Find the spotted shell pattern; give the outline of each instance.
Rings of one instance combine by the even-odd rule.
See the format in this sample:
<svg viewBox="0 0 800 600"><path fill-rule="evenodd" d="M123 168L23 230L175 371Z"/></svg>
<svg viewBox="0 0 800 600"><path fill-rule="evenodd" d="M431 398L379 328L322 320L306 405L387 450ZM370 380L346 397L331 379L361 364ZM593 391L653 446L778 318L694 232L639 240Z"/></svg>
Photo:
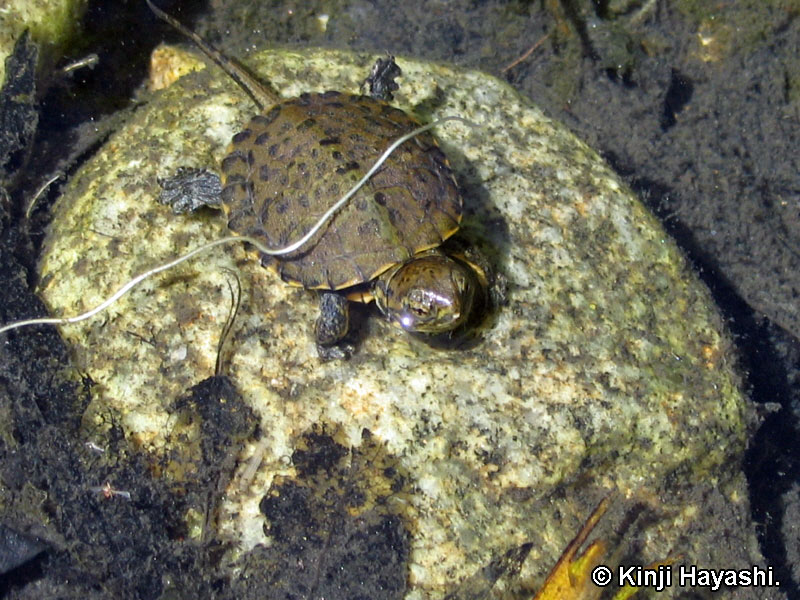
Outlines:
<svg viewBox="0 0 800 600"><path fill-rule="evenodd" d="M256 116L233 138L229 154L223 161L223 205L232 231L261 239L270 248L283 248L304 236L323 214L364 175L392 142L420 124L403 111L367 96L327 92L320 94L307 94L279 103L265 114ZM302 248L272 262L284 280L307 288L336 290L370 281L392 266L441 243L458 229L462 213L462 200L446 159L430 132L421 133L398 147L383 165L319 233Z"/></svg>

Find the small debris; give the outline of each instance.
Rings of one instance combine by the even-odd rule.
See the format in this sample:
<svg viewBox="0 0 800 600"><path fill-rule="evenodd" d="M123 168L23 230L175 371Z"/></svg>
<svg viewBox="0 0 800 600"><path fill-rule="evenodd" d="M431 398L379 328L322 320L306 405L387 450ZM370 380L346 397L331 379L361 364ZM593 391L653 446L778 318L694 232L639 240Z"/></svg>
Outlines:
<svg viewBox="0 0 800 600"><path fill-rule="evenodd" d="M100 493L106 499L110 499L113 497L118 496L131 501L131 496L130 492L113 488L109 481L108 481L102 486L97 486L89 488L91 492Z"/></svg>

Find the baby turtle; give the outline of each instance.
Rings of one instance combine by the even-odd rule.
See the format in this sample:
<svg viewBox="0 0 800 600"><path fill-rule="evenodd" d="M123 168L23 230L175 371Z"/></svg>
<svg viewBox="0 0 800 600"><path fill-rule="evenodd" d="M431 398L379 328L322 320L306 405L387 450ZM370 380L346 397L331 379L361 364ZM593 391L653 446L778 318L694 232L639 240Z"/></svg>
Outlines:
<svg viewBox="0 0 800 600"><path fill-rule="evenodd" d="M439 334L455 330L466 323L474 309L485 304L491 273L485 260L471 248L447 255L438 247L459 229L463 211L462 199L448 162L432 135L424 131L396 149L383 165L310 241L289 254L274 257L262 254L262 264L273 266L286 283L320 291L321 306L315 329L318 352L323 359L348 357L352 349L343 341L349 329L348 301L375 302L390 321L409 332ZM281 101L274 92L183 25L146 0L155 14L185 35L251 95L262 111L234 136L227 157L221 162L222 180L206 170L182 168L176 177L162 181L161 201L170 204L177 214L204 206L221 206L228 219L228 227L235 233L256 238L270 248L282 248L305 236L338 198L359 181L390 143L420 126L413 117L387 103L400 72L393 59L380 59L366 81L370 83L371 96L330 92L305 94Z"/></svg>

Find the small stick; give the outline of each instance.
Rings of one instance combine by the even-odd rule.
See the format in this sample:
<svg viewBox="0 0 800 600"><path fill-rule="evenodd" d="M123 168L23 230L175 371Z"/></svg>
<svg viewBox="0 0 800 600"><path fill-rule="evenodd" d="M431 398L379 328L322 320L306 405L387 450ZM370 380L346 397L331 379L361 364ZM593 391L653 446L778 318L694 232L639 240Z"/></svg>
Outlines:
<svg viewBox="0 0 800 600"><path fill-rule="evenodd" d="M65 75L80 68L88 67L92 70L99 61L99 57L96 53L92 53L63 67L61 70Z"/></svg>
<svg viewBox="0 0 800 600"><path fill-rule="evenodd" d="M226 341L233 327L240 306L241 296L241 282L237 274L228 268L223 269L232 275L236 283L236 289L232 286L230 279L226 279L231 296L231 305L229 309L229 313L221 332L217 348L217 355L215 365L214 376L221 376L223 368L223 352Z"/></svg>
<svg viewBox="0 0 800 600"><path fill-rule="evenodd" d="M53 183L58 180L65 176L62 172L57 172L57 173L50 178L50 179L43 183L30 202L26 210L25 215L25 219L30 219L31 215L33 211L34 207L38 200Z"/></svg>
<svg viewBox="0 0 800 600"><path fill-rule="evenodd" d="M550 36L549 32L543 36L526 51L525 53L502 69L501 70L502 74L506 72L520 63L529 57L537 48L543 44L545 40Z"/></svg>
<svg viewBox="0 0 800 600"><path fill-rule="evenodd" d="M176 19L153 4L152 0L146 0L149 7L157 17L161 19L185 36L193 41L200 49L204 53L229 75L239 86L251 96L261 110L265 109L279 102L279 96L271 89L259 81L243 67L225 56L213 46L204 40L197 34L186 27Z"/></svg>

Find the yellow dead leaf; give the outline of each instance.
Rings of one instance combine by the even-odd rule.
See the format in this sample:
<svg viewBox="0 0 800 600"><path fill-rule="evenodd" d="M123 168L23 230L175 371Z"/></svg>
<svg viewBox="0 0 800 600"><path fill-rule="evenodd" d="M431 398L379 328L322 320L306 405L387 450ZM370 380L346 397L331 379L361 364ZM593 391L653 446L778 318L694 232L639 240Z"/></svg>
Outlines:
<svg viewBox="0 0 800 600"><path fill-rule="evenodd" d="M533 600L587 600L596 596L600 590L590 581L590 575L593 568L599 564L606 552L605 543L601 540L593 542L580 556L576 558L579 548L583 544L607 509L611 498L605 497L600 503L586 521L581 529L575 537L568 545L546 579L544 584Z"/></svg>

